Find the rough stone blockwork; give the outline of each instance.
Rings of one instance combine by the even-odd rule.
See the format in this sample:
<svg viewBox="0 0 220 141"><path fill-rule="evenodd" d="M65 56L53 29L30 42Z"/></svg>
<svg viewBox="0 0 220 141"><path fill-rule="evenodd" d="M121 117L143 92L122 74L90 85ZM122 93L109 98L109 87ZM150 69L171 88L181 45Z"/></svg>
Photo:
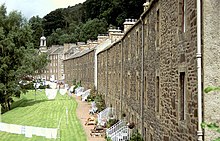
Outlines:
<svg viewBox="0 0 220 141"><path fill-rule="evenodd" d="M198 113L198 84L201 83L203 87L210 85L218 85L220 81L219 76L219 36L219 13L220 2L217 0L204 0L202 4L202 53L202 82L198 82L197 69L197 5L195 0L151 0L147 8L145 6L145 11L132 27L126 30L123 37L97 54L97 90L104 98L107 106L112 106L115 110L117 119L126 119L127 122L135 124L135 128L141 132L145 141L197 141ZM94 84L94 50L65 61L65 72L68 84L72 82L72 80L81 81L83 85L89 88ZM203 113L202 118L206 121L219 120L218 103L219 96L215 95L205 95L203 98ZM209 141L214 133L205 132L205 140Z"/></svg>
<svg viewBox="0 0 220 141"><path fill-rule="evenodd" d="M130 30L126 32L123 38L109 48L98 54L98 69L100 72L98 75L98 91L106 96L106 100L107 104L112 106L116 109L117 117L121 117L125 113L127 122L134 122L137 129L142 130L145 136L146 141L156 140L185 141L197 140L197 93L196 36L196 5L195 1L187 1L187 6L184 26L183 23L182 4L182 0L176 1L152 1L149 10L142 15L143 21L139 20ZM142 68L142 51L143 53L143 71ZM142 87L144 92L141 95ZM141 111L143 109L143 116Z"/></svg>
<svg viewBox="0 0 220 141"><path fill-rule="evenodd" d="M64 60L64 68L66 76L65 78L65 82L69 84L70 86L73 85L73 81L77 82L81 82L81 85L86 89L91 89L94 85L94 49L86 51L79 55L77 55L71 58Z"/></svg>

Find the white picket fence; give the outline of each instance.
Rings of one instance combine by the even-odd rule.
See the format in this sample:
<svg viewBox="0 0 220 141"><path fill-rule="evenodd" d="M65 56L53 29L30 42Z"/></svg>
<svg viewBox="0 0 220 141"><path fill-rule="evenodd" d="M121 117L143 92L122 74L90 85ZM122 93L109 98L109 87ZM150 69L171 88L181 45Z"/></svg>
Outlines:
<svg viewBox="0 0 220 141"><path fill-rule="evenodd" d="M26 126L13 124L4 123L0 122L0 131L5 132L17 134L24 134L26 138L27 137L30 138L33 136L31 135L41 136L45 137L49 139L51 138L56 139L57 137L58 129L56 128L46 128L30 126Z"/></svg>
<svg viewBox="0 0 220 141"><path fill-rule="evenodd" d="M122 127L111 135L110 137L112 141L128 141L130 138L130 131L128 127L126 126L124 126Z"/></svg>
<svg viewBox="0 0 220 141"><path fill-rule="evenodd" d="M127 125L126 124L124 121L120 120L118 122L106 130L106 133L107 137L111 137L113 133L117 132L118 130Z"/></svg>

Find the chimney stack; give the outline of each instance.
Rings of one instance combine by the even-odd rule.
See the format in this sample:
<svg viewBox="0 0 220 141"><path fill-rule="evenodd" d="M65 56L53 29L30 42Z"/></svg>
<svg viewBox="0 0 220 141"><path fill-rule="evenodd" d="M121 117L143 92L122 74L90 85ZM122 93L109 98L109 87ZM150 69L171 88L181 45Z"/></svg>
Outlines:
<svg viewBox="0 0 220 141"><path fill-rule="evenodd" d="M149 6L150 2L147 0L146 3L143 4L144 10L145 12Z"/></svg>
<svg viewBox="0 0 220 141"><path fill-rule="evenodd" d="M114 28L110 27L109 31L108 29L109 37L110 38L112 42L114 42L120 39L121 39L121 38L123 35L122 31L118 28L120 27L116 28Z"/></svg>
<svg viewBox="0 0 220 141"><path fill-rule="evenodd" d="M125 22L123 23L124 25L124 32L126 32L136 23L137 19L125 19Z"/></svg>
<svg viewBox="0 0 220 141"><path fill-rule="evenodd" d="M98 42L97 40L98 44L99 44L108 39L109 38L108 34L98 34L98 38L97 36L98 40Z"/></svg>

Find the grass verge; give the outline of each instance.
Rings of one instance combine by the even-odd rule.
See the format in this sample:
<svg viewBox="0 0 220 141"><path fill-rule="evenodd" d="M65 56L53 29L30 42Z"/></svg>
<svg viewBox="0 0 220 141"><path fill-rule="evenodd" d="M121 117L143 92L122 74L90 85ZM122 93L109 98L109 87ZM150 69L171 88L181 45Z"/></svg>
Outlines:
<svg viewBox="0 0 220 141"><path fill-rule="evenodd" d="M7 112L2 115L2 122L15 124L40 127L55 128L61 127L60 128L58 136L61 136L55 140L60 141L86 141L86 135L80 122L77 117L76 112L77 104L75 100L67 95L63 96L58 93L55 100L48 100L45 94L44 90L37 92L35 100L35 91L30 91L26 94L22 94L20 99L16 98L15 97L15 101L12 105L12 110ZM44 137L34 136L31 138L26 138L25 135L20 135L3 132L0 132L0 141L50 141L56 139L48 139ZM68 115L66 112L68 109Z"/></svg>

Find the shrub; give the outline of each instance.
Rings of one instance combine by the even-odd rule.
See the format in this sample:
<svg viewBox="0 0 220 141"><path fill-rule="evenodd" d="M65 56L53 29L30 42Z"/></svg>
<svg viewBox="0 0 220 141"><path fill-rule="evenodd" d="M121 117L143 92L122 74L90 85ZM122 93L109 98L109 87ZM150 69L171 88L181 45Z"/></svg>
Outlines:
<svg viewBox="0 0 220 141"><path fill-rule="evenodd" d="M112 141L110 137L105 136L106 141Z"/></svg>
<svg viewBox="0 0 220 141"><path fill-rule="evenodd" d="M87 98L87 100L88 102L93 101L95 100L97 91L96 90L94 85L90 92L90 94Z"/></svg>
<svg viewBox="0 0 220 141"><path fill-rule="evenodd" d="M141 136L141 135L138 131L137 129L132 135L129 141L144 141L142 137Z"/></svg>
<svg viewBox="0 0 220 141"><path fill-rule="evenodd" d="M105 109L106 105L105 107L105 102L102 97L101 95L97 95L94 100L96 104L97 109L98 108L97 112L100 112Z"/></svg>
<svg viewBox="0 0 220 141"><path fill-rule="evenodd" d="M75 78L72 82L73 85L76 85L76 80Z"/></svg>
<svg viewBox="0 0 220 141"><path fill-rule="evenodd" d="M34 84L35 83L31 82L26 84L22 84L19 86L23 89L30 90L34 90L35 88L34 89Z"/></svg>
<svg viewBox="0 0 220 141"><path fill-rule="evenodd" d="M118 122L118 120L116 119L109 119L106 125L107 128L109 128Z"/></svg>
<svg viewBox="0 0 220 141"><path fill-rule="evenodd" d="M73 89L73 92L75 92L75 89L79 87L81 87L81 81L80 81L78 82L77 82Z"/></svg>

